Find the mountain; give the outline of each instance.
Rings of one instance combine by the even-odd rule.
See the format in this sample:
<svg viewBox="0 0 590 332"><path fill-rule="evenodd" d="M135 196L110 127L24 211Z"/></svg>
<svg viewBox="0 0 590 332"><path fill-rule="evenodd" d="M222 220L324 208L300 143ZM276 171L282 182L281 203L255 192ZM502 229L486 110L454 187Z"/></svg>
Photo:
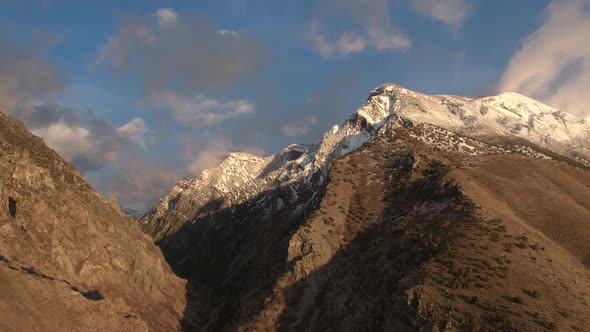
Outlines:
<svg viewBox="0 0 590 332"><path fill-rule="evenodd" d="M590 229L590 126L587 121L515 93L477 98L420 94L390 83L372 90L366 103L341 125L335 126L313 145L294 144L275 155L263 158L244 153L232 153L216 167L196 178L181 180L153 210L140 218L139 224L156 242L175 271L189 280L189 295L183 323L186 330L323 330L335 327L342 330L498 330L581 329L589 324L590 286L588 233Z"/></svg>
<svg viewBox="0 0 590 332"><path fill-rule="evenodd" d="M170 331L179 329L186 302L186 282L173 273L159 250L130 217L124 215L116 202L106 202L88 184L73 167L44 144L43 140L29 133L22 123L0 112L0 186L1 192L0 219L0 330L5 331L98 331Z"/></svg>
<svg viewBox="0 0 590 332"><path fill-rule="evenodd" d="M431 124L487 141L508 137L516 139L520 138L588 166L590 165L590 123L565 112L558 110L516 93L504 93L497 96L470 98L442 95L429 95L417 93L393 84L385 84L373 90L364 106L360 107L342 126L335 126L314 145L291 145L280 153L264 158L244 153L232 153L216 168L205 171L200 177L181 181L159 203L156 209L141 219L145 229L158 241L174 233L189 219L218 208L235 206L260 194L281 187L291 187L291 193L287 193L285 198L291 205L297 202L304 204L297 193L321 184L325 179L330 162L359 147L377 134L381 128L406 127L421 123ZM286 202L281 198L277 205L283 206ZM270 204L266 200L260 204Z"/></svg>
<svg viewBox="0 0 590 332"><path fill-rule="evenodd" d="M130 208L126 208L121 206L121 211L125 214L132 217L134 220L138 220L144 213L144 212L137 210L132 209Z"/></svg>

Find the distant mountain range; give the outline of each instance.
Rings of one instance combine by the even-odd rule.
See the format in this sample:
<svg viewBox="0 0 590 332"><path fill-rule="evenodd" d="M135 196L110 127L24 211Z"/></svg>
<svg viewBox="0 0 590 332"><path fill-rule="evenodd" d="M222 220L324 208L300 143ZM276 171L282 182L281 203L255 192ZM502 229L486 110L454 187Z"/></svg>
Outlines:
<svg viewBox="0 0 590 332"><path fill-rule="evenodd" d="M122 212L130 216L135 220L138 220L144 213L144 212L137 210L132 209L121 206L121 208Z"/></svg>

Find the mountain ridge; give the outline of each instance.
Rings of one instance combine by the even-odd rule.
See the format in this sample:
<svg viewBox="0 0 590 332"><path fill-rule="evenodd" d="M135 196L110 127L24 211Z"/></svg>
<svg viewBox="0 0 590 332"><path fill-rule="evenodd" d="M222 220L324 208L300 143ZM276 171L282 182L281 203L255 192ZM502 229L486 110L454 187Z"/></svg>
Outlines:
<svg viewBox="0 0 590 332"><path fill-rule="evenodd" d="M588 122L513 93L492 97L473 98L419 94L390 83L374 88L366 102L343 123L332 128L314 145L293 144L269 158L235 153L199 177L182 180L155 209L138 220L143 230L152 236L177 274L188 279L192 290L183 325L188 330L217 330L226 328L241 330L326 329L331 323L346 329L395 327L400 330L456 330L451 327L477 326L482 318L493 327L510 331L566 324L554 306L576 307L570 319L572 326L584 326L588 275L579 248L582 231L557 234L554 228L534 223L530 209L536 204L521 194L485 200L496 191L480 190L488 195L480 198L476 192L461 189L465 179L477 178L481 186L488 179L480 174L459 171L489 167L489 174L505 176L501 165L518 168L530 167L529 172L545 172L548 165L557 172L545 174L554 184L575 174L584 182L579 186L568 180L550 192L572 211L560 213L560 205L546 203L545 215L564 215L568 224L579 226L575 219L588 218L586 203L574 198L588 196L587 171ZM533 279L541 291L553 294L536 305L535 314L503 302L510 298L521 302L519 292L528 291L526 280L519 280L517 288L489 278L507 278L511 258L526 266L520 273L542 276L539 266L530 264L526 255L551 263L541 267L562 276L567 287L573 287L576 275L584 280L582 293L570 294L583 302L576 304L554 298L559 293L543 280ZM444 242L460 253L460 259L486 261L487 267L458 263L434 249ZM353 284L372 285L365 290L386 302L389 314L382 312L383 305L366 298L356 298ZM486 303L467 308L457 300L480 295L487 295ZM501 199L510 199L507 215L494 215L495 203L505 209ZM393 300L379 297L379 287L394 287ZM434 251L413 265L408 258L420 254L419 250ZM533 317L515 324L510 310ZM494 257L478 249L476 257L464 248L493 248ZM395 279L394 283L374 281L375 276L383 274ZM365 265L367 249L380 267ZM546 199L542 186L532 186L536 196ZM508 178L506 188L513 191L518 179ZM389 254L403 270L380 258ZM552 252L542 254L538 246L543 241ZM388 199L393 192L404 204L400 205ZM472 289L478 278L485 291ZM389 246L398 247L393 255L384 252ZM550 262L565 258L564 267ZM446 318L450 309L457 311L456 317ZM498 267L488 266L490 259L498 260ZM381 231L399 233L390 239ZM453 241L447 243L439 238L447 236ZM344 274L346 270L356 271L354 276ZM530 251L513 251L514 246ZM523 242L523 236L536 242ZM455 291L465 286L469 291ZM355 283L338 282L353 279ZM481 202L482 210L474 209ZM512 213L519 218L507 218Z"/></svg>
<svg viewBox="0 0 590 332"><path fill-rule="evenodd" d="M385 83L372 90L365 104L359 108L341 125L336 125L314 144L309 145L293 144L277 154L266 157L260 157L239 152L231 154L214 168L204 171L200 177L181 180L169 194L165 196L155 208L141 217L140 221L146 229L169 210L168 202L176 200L185 191L219 191L218 198L228 199L223 193L238 193L236 197L230 197L228 204L236 204L269 187L269 182L277 182L281 185L287 185L318 171L324 175L329 162L350 151L354 150L377 134L382 128L386 130L398 126L410 126L416 123L429 123L483 139L487 136L510 136L519 137L590 167L590 124L586 119L581 119L515 92L505 92L498 95L473 98L447 95L428 95L415 92L391 83ZM219 188L208 179L206 174L213 173L223 174L227 179L239 162L230 162L237 156L248 156L244 159L255 160L262 168L274 162L273 171L281 170L280 174L269 177L269 172L253 175L239 174L233 184L223 185ZM293 151L301 152L297 159L284 158ZM244 190L243 181L256 190ZM266 176L265 181L252 181ZM201 186L205 187L209 190L196 189ZM157 235L156 240L160 239L162 235Z"/></svg>

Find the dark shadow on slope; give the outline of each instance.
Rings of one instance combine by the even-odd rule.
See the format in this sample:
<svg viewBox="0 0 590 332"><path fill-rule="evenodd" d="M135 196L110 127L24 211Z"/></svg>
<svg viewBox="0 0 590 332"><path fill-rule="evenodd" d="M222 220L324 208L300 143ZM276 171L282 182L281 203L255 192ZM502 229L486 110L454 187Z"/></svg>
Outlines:
<svg viewBox="0 0 590 332"><path fill-rule="evenodd" d="M240 323L249 322L264 309L266 300L272 295L278 277L291 269L287 261L289 241L298 227L316 208L320 200L327 182L320 186L322 193L314 196L313 187L300 191L298 201L282 210L269 212L264 210L263 206L277 207L271 203L281 197L286 202L287 187L263 193L237 206L217 211L213 211L184 224L178 231L158 243L169 263L177 275L187 279L188 302L184 316L183 327L187 330L217 330L232 329ZM343 257L349 256L349 252L354 252L381 231L369 230L343 251ZM308 201L309 206L295 216L289 215L297 205ZM401 164L396 166L402 170L413 165L411 157L401 159ZM440 191L440 188L429 188L425 184L423 188L413 188L415 192L429 195L428 190ZM402 256L401 260L411 260L416 257Z"/></svg>
<svg viewBox="0 0 590 332"><path fill-rule="evenodd" d="M312 187L300 182L298 200L282 209L278 210L276 202L279 198L288 203L289 191L287 187L265 192L239 205L218 210L218 201L207 205L214 208L207 211L200 209L195 219L186 223L176 232L158 242L166 259L176 274L188 280L187 290L188 296L182 327L186 330L224 330L233 328L239 322L249 321L263 309L265 300L272 292L277 278L289 268L286 260L290 236L295 232L299 223L306 219L316 206L326 182L322 184L316 183L315 187L320 188L320 192L314 192ZM295 207L302 204L308 204L307 208L301 209L299 213L292 215ZM264 206L272 207L273 211L265 211ZM314 176L312 183L319 181L319 176Z"/></svg>

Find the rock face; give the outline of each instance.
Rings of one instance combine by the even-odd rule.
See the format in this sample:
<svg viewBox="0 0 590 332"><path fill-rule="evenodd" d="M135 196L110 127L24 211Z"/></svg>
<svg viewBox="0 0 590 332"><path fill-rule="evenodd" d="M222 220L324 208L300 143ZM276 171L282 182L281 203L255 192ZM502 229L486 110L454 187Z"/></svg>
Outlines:
<svg viewBox="0 0 590 332"><path fill-rule="evenodd" d="M230 154L218 167L205 171L200 177L181 181L154 209L139 220L141 227L153 237L176 272L192 281L189 287L198 296L190 296L184 323L186 329L319 330L337 326L344 330L459 330L480 325L482 320L497 329L534 330L558 321L565 326L587 326L589 280L581 237L568 233L569 242L546 223L535 224L534 201L521 194L508 196L466 185L476 173L482 181L490 180L477 171L470 175L460 169L489 167L489 174L503 174L502 167L537 170L553 184L579 177L583 186L553 186L550 193L568 205L544 204L546 214L567 216L562 222L584 230L590 226L577 220L589 220L587 201L571 197L588 197L589 123L515 93L479 98L423 95L388 83L373 90L365 104L340 126L336 126L314 145L291 145L278 154L265 158L239 153ZM518 303L529 280L523 279L510 285L489 275L502 279L530 275L538 289L551 295L535 304L532 312L504 303L509 297ZM546 279L547 273L562 281L563 287L576 287L578 277L582 286L568 295L579 300L569 318L557 313L574 303L557 298L560 289ZM486 300L466 309L465 298L485 296ZM514 325L510 310L532 317ZM507 260L522 262L510 274ZM502 214L495 214L504 198L508 207ZM505 189L520 185L516 179L509 179ZM543 188L529 184L537 197ZM515 246L524 249L507 258ZM486 267L470 265L466 261L478 261ZM531 265L532 257L544 264ZM561 208L579 206L567 213ZM542 253L540 245L552 249ZM459 312L448 319L450 311Z"/></svg>
<svg viewBox="0 0 590 332"><path fill-rule="evenodd" d="M124 215L115 202L106 202L86 182L71 165L65 162L39 138L29 133L22 123L0 112L0 286L0 330L56 330L66 328L72 330L142 330L167 331L178 329L185 305L185 281L174 275L159 250L130 217Z"/></svg>

